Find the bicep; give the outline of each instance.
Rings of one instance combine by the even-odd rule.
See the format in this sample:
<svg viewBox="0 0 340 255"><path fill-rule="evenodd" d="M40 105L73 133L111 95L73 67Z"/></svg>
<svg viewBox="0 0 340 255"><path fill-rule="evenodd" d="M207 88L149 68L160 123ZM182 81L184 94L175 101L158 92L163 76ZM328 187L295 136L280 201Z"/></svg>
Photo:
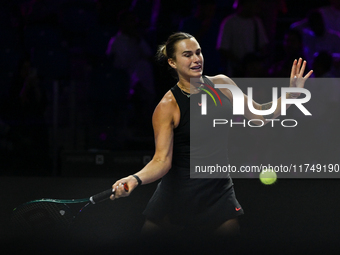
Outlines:
<svg viewBox="0 0 340 255"><path fill-rule="evenodd" d="M249 96L242 92L244 99L244 116L248 119L253 119L259 116L253 114L250 110L248 106L248 102ZM218 83L232 85L238 88L239 88L235 82L231 79L229 77L222 75L218 75L217 78ZM229 98L232 103L233 103L233 96L232 92L228 89L224 88L225 89L220 89L222 92L224 94ZM252 104L255 109L260 110L261 110L261 105L256 102L253 100L252 99Z"/></svg>
<svg viewBox="0 0 340 255"><path fill-rule="evenodd" d="M174 127L173 116L170 111L163 106L157 106L153 116L153 125L155 140L155 152L154 159L157 161L168 162L170 163L172 159L173 141L174 135L173 131Z"/></svg>
<svg viewBox="0 0 340 255"><path fill-rule="evenodd" d="M242 92L244 97L244 115L248 120L251 119L258 118L258 115L256 115L250 111L248 103L249 98L248 95ZM256 110L261 110L261 108L262 106L258 103L251 99L252 105ZM238 87L236 83L231 79L229 77L229 82L235 86Z"/></svg>

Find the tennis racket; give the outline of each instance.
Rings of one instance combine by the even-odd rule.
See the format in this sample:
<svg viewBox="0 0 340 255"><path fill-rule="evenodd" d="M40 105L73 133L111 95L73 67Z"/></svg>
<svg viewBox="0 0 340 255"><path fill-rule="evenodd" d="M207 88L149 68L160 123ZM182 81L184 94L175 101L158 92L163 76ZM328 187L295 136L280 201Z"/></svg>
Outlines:
<svg viewBox="0 0 340 255"><path fill-rule="evenodd" d="M44 198L27 202L15 208L12 213L11 218L11 225L18 231L28 231L26 230L37 231L63 229L67 228L74 222L76 217L87 207L91 205L94 205L107 199L114 193L112 188L87 198L66 200L58 199ZM128 184L123 183L125 191L129 191Z"/></svg>

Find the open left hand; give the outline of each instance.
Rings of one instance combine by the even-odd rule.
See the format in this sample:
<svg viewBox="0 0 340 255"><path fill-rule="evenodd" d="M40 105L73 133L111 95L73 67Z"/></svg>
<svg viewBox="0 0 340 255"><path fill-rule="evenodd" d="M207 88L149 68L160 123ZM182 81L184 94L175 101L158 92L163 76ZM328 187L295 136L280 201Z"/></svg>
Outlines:
<svg viewBox="0 0 340 255"><path fill-rule="evenodd" d="M290 79L290 87L292 87L303 88L306 80L308 79L313 72L313 70L311 70L304 76L303 76L306 66L307 62L302 60L302 58L299 58L299 60L294 60L292 67ZM300 95L300 93L290 93L290 97L295 98L299 97Z"/></svg>

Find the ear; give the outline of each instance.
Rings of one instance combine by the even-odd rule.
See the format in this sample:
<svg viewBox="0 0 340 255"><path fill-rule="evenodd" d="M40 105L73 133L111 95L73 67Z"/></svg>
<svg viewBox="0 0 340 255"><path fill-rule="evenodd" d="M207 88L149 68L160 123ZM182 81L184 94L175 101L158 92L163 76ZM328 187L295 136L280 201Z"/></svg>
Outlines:
<svg viewBox="0 0 340 255"><path fill-rule="evenodd" d="M172 68L176 69L177 66L176 65L175 61L171 58L168 59L168 63Z"/></svg>

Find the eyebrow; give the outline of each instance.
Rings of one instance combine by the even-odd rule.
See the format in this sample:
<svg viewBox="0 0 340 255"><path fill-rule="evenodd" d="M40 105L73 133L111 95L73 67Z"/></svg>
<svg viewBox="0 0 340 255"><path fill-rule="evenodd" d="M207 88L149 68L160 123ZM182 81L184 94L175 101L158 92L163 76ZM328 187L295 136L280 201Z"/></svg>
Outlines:
<svg viewBox="0 0 340 255"><path fill-rule="evenodd" d="M192 53L192 51L183 51L182 54L188 53ZM197 48L195 52L199 50L201 50L201 48L198 48L198 50Z"/></svg>

